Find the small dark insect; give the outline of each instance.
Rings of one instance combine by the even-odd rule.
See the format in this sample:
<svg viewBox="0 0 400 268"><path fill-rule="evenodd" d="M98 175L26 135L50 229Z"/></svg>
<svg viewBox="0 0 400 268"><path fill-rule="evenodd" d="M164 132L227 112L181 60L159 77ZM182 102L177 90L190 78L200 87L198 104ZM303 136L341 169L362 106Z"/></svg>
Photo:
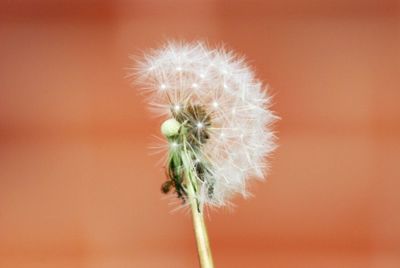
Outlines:
<svg viewBox="0 0 400 268"><path fill-rule="evenodd" d="M212 184L208 186L208 190L207 193L209 198L212 198L214 194L214 184Z"/></svg>
<svg viewBox="0 0 400 268"><path fill-rule="evenodd" d="M169 180L168 180L164 182L161 187L161 191L165 194L169 193L172 187L173 189L174 185L173 181Z"/></svg>

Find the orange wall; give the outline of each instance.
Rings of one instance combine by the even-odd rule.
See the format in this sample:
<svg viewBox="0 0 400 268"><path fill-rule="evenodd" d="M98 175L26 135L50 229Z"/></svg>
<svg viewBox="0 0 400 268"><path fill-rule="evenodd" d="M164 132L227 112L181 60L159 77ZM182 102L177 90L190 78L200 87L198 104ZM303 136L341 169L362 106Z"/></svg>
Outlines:
<svg viewBox="0 0 400 268"><path fill-rule="evenodd" d="M161 195L159 188L164 179L162 167L156 165L158 156L149 156L148 147L154 141L152 134L159 134L159 122L146 109L146 104L124 77L131 62L127 55L140 55L141 51L159 45L167 38L206 39L212 44L223 41L230 47L247 56L261 78L269 83L275 96L274 110L283 118L276 126L280 146L271 160L272 169L267 183L255 183L252 188L255 197L248 200L237 199L235 210L210 211L208 226L217 267L400 267L400 124L400 28L399 5L394 1L370 0L313 1L309 0L263 1L84 1L0 1L0 267L58 267L90 268L121 267L197 267L196 253L189 212L172 213L174 200Z"/></svg>

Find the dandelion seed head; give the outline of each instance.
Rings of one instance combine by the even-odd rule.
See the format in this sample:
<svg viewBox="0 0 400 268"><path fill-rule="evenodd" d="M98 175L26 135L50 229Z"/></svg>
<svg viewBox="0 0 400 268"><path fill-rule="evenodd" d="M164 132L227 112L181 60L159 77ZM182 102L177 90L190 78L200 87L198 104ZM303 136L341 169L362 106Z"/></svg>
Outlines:
<svg viewBox="0 0 400 268"><path fill-rule="evenodd" d="M148 93L149 103L157 114L167 119L172 117L181 123L185 122L194 128L188 130L194 138L188 141L189 145L193 147L200 143L193 162L202 167L204 172L198 179L199 190L196 197L203 204L214 206L222 206L230 204L230 198L236 194L248 195L247 184L256 178L264 178L267 165L266 158L275 148L275 138L270 126L277 118L269 109L271 98L265 90L263 84L258 80L242 58L223 48L211 48L201 42L191 43L171 42L145 56L143 61L139 63L137 76L143 90ZM169 147L176 150L184 145L176 142L170 142Z"/></svg>

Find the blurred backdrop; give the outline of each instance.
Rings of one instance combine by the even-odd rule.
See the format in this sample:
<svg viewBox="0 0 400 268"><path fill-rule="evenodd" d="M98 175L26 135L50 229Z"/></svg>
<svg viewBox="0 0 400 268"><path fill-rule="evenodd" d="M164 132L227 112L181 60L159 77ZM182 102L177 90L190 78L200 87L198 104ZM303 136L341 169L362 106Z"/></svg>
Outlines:
<svg viewBox="0 0 400 268"><path fill-rule="evenodd" d="M190 214L183 212L170 213L174 207L160 192L160 184L165 180L162 166L156 164L158 157L149 155L148 148L158 134L160 121L148 112L142 98L124 77L131 62L128 55L138 55L170 38L190 40L205 39L211 44L225 43L246 57L256 69L258 77L271 85L275 104L273 108L283 119L275 125L280 146L271 159L272 169L267 181L252 185L253 198L246 200L237 197L234 209L210 211L208 225L216 267L400 267L400 17L399 2L387 0L293 0L249 1L119 0L115 1L61 0L4 1L0 2L0 267L8 268L65 267L88 268L147 267L198 267Z"/></svg>

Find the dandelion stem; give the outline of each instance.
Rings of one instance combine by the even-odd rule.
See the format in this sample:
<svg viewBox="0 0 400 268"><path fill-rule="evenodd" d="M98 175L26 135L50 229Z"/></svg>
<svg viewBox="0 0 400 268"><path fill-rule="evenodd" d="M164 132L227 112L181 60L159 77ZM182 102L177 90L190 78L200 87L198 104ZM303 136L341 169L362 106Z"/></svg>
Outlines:
<svg viewBox="0 0 400 268"><path fill-rule="evenodd" d="M192 185L188 186L188 196L190 200L194 229L195 234L197 243L198 254L201 267L204 268L210 268L214 267L213 264L211 252L209 244L207 232L202 211L203 210L199 210L198 204L196 198L194 197L194 193Z"/></svg>
<svg viewBox="0 0 400 268"><path fill-rule="evenodd" d="M214 268L211 251L210 247L203 213L203 209L197 199L196 193L198 190L197 179L193 172L193 165L191 161L185 146L182 156L183 164L185 170L187 182L187 193L191 208L194 230L197 244L198 254L200 264L201 268Z"/></svg>

